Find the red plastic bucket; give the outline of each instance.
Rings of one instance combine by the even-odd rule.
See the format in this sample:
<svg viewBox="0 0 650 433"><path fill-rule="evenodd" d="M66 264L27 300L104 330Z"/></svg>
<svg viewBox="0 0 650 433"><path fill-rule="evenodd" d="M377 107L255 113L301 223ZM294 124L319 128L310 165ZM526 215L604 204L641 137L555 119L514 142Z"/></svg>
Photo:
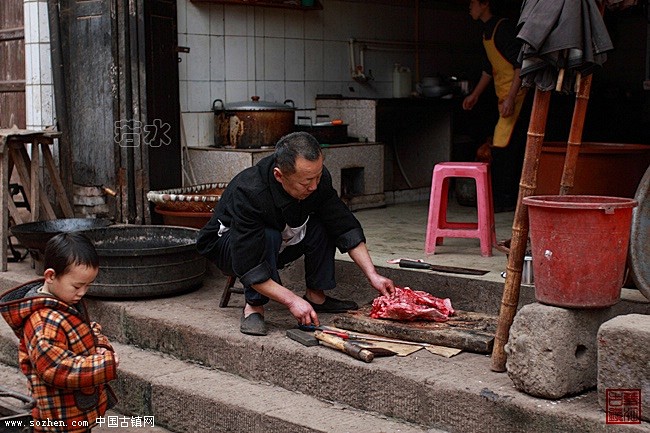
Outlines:
<svg viewBox="0 0 650 433"><path fill-rule="evenodd" d="M524 198L523 203L528 206L536 300L542 303L555 306L575 308L598 308L611 306L619 300L624 277L633 209L638 204L635 199L601 196L565 195L561 196L533 196Z"/></svg>

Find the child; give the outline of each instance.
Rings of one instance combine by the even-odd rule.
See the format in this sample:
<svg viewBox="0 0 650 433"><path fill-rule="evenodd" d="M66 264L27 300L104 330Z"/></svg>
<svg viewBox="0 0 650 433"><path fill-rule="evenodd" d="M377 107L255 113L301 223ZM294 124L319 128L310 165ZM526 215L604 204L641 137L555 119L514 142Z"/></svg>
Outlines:
<svg viewBox="0 0 650 433"><path fill-rule="evenodd" d="M30 392L37 404L32 411L34 432L64 432L68 433L89 432L95 421L117 402L107 382L116 379L118 359L106 337L102 335L100 325L89 321L82 299L99 271L99 258L91 241L81 233L62 233L52 238L47 244L44 257L44 278L27 283L4 294L0 299L0 312L19 338L19 362L21 370L28 378Z"/></svg>

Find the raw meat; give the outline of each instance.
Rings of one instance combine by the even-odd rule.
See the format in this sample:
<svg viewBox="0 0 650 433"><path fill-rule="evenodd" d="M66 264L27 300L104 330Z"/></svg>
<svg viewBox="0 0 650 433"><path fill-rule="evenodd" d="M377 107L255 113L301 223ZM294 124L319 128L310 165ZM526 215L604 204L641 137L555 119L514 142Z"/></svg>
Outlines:
<svg viewBox="0 0 650 433"><path fill-rule="evenodd" d="M423 291L413 290L408 287L395 287L395 292L391 295L380 296L374 299L369 317L409 321L420 320L426 320L440 322L447 321L449 317L455 313L449 298L442 299L435 297L428 293Z"/></svg>

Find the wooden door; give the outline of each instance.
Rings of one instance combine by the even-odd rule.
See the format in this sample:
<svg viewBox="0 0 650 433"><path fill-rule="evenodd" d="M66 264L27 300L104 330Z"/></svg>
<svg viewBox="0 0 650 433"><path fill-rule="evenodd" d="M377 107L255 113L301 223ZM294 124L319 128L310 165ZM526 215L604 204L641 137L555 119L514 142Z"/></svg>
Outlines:
<svg viewBox="0 0 650 433"><path fill-rule="evenodd" d="M8 128L15 125L22 129L26 127L25 71L24 17L23 6L23 0L0 0L0 128Z"/></svg>

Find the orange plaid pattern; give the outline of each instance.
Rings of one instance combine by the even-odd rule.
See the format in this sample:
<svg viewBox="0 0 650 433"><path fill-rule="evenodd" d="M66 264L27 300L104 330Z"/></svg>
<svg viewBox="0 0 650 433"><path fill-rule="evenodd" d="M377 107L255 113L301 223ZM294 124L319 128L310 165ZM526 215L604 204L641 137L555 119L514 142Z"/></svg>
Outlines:
<svg viewBox="0 0 650 433"><path fill-rule="evenodd" d="M107 409L109 388L106 383L117 378L117 372L113 350L98 324L89 321L82 301L75 307L50 296L44 296L35 292L43 283L42 279L22 285L4 294L0 300L0 312L19 339L19 362L21 370L28 378L31 393L37 403L31 414L35 420L63 421L66 427L47 425L35 428L35 432L59 432L74 433L87 431ZM89 422L87 427L73 427L85 421ZM101 354L96 353L99 346L108 350Z"/></svg>

